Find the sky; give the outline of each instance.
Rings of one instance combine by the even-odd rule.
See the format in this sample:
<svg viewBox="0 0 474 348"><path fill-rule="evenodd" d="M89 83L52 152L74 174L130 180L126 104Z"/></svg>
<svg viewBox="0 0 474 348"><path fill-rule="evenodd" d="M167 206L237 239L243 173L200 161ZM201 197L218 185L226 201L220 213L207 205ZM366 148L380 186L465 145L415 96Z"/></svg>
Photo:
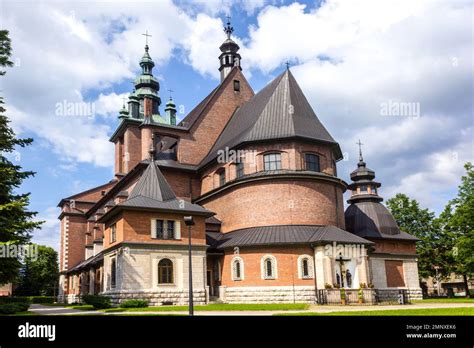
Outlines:
<svg viewBox="0 0 474 348"><path fill-rule="evenodd" d="M142 34L148 30L150 53L155 63L154 75L160 80L162 100L166 101L171 93L180 111L178 122L219 83L218 61L219 47L226 37L223 30L227 15L232 16L233 38L240 46L243 72L256 92L285 69L285 62L290 62L292 72L319 118L342 148L344 159L338 163L338 175L348 183L350 171L355 169L358 157L357 140L361 140L365 160L382 184L380 193L386 200L400 192L418 200L422 206L439 214L448 201L456 196L464 164L474 158L473 127L473 1L393 1L385 0L351 1L205 0L193 1L24 1L2 0L0 4L0 28L9 30L12 41L14 65L0 81L0 92L5 99L8 116L17 136L34 138L34 144L11 154L12 160L27 170L37 171L36 177L25 180L19 192L31 192L31 210L39 212L37 218L46 221L42 229L34 232L32 241L59 248L58 202L62 198L109 181L113 176L113 145L108 140L119 123L117 117L125 96L131 91L131 82L140 70L138 63L144 51L145 38ZM67 112L66 105L83 105L91 108Z"/></svg>

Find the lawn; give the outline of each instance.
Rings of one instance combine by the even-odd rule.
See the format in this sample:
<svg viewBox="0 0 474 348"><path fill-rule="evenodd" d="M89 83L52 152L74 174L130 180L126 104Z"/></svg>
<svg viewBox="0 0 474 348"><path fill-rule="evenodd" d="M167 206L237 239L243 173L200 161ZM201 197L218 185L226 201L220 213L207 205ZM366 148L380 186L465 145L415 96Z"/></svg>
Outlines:
<svg viewBox="0 0 474 348"><path fill-rule="evenodd" d="M309 308L309 304L208 304L210 305L195 306L194 311L256 311L279 310L306 310ZM164 312L188 311L188 306L160 306L156 307L136 308L114 308L103 310L106 312Z"/></svg>
<svg viewBox="0 0 474 348"><path fill-rule="evenodd" d="M414 303L474 303L474 298L467 298L463 297L461 298L439 298L427 299L411 301Z"/></svg>
<svg viewBox="0 0 474 348"><path fill-rule="evenodd" d="M323 313L310 312L298 313L275 314L275 315L292 316L474 316L474 308L470 307L459 307L457 308L434 308L412 309L386 310L351 311L342 311Z"/></svg>

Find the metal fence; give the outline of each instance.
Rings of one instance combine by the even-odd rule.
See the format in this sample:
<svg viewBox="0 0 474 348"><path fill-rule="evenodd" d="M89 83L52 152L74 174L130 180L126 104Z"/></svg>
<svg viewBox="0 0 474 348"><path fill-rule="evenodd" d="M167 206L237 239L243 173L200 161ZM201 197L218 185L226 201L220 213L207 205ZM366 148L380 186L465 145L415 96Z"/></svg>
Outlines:
<svg viewBox="0 0 474 348"><path fill-rule="evenodd" d="M317 299L319 304L340 305L350 305L354 304L363 305L386 304L410 304L408 293L408 290L404 289L322 289L318 291Z"/></svg>

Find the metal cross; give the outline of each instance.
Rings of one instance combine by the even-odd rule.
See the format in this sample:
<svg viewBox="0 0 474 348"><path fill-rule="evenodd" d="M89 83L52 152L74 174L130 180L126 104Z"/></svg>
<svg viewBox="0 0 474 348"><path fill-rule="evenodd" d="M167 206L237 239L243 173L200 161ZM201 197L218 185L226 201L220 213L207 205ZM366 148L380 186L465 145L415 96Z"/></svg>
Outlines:
<svg viewBox="0 0 474 348"><path fill-rule="evenodd" d="M361 143L360 138L356 144L358 144L359 148L359 160L362 161L362 153L361 146L365 144Z"/></svg>
<svg viewBox="0 0 474 348"><path fill-rule="evenodd" d="M172 93L175 91L171 89L167 89L167 91L168 91L170 95L170 99L172 99Z"/></svg>
<svg viewBox="0 0 474 348"><path fill-rule="evenodd" d="M122 101L123 99L123 107L125 107L127 97L123 96Z"/></svg>
<svg viewBox="0 0 474 348"><path fill-rule="evenodd" d="M285 62L287 70L289 70L290 64L289 60L288 62L287 60L286 63Z"/></svg>
<svg viewBox="0 0 474 348"><path fill-rule="evenodd" d="M147 30L146 29L146 33L142 34L143 35L146 37L146 45L148 45L148 37L152 37L152 35L149 35Z"/></svg>

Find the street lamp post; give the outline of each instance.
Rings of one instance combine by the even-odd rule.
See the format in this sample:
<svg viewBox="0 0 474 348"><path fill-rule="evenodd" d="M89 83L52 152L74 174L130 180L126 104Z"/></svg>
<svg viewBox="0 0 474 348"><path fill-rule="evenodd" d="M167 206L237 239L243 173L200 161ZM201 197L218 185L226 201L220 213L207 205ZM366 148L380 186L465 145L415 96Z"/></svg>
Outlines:
<svg viewBox="0 0 474 348"><path fill-rule="evenodd" d="M194 220L192 216L185 216L184 219L185 225L188 226L188 248L189 270L189 316L194 316L193 293L192 269L192 253L191 232L191 228L194 224Z"/></svg>

